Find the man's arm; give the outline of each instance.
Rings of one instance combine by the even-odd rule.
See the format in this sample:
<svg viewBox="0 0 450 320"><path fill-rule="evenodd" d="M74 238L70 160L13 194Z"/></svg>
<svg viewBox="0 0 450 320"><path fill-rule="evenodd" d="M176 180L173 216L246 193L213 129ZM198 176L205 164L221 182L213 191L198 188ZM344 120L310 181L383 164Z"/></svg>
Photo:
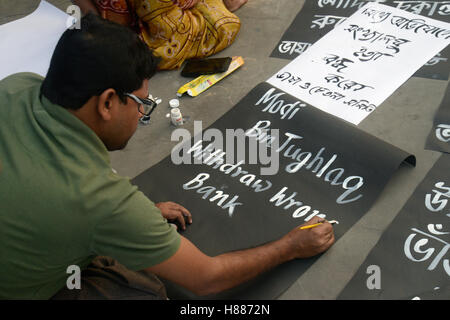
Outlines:
<svg viewBox="0 0 450 320"><path fill-rule="evenodd" d="M72 0L72 3L80 7L81 11L84 15L88 13L89 12L91 12L97 15L99 14L99 13L96 7L91 0Z"/></svg>
<svg viewBox="0 0 450 320"><path fill-rule="evenodd" d="M181 238L181 244L178 250L172 257L157 265L146 269L158 276L169 280L182 286L198 295L206 295L221 292L253 278L262 273L280 264L296 258L304 258L313 256L328 249L334 243L334 236L331 224L326 222L321 225L312 229L301 230L297 227L280 239L264 245L254 248L226 253L213 257L208 256L201 252L196 246L183 236ZM319 218L313 218L308 224L320 222Z"/></svg>

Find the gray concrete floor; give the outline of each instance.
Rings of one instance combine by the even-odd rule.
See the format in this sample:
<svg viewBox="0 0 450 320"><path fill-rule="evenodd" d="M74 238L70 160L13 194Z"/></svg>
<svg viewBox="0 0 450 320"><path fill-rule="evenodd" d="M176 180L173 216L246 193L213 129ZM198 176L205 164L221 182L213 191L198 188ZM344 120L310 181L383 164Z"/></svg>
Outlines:
<svg viewBox="0 0 450 320"><path fill-rule="evenodd" d="M432 120L442 98L448 82L418 78L411 78L367 118L359 125L360 129L415 155L418 159L416 168L401 167L392 178L370 211L361 218L350 230L283 294L279 299L335 299L356 271L378 240L382 233L399 211L440 155L438 152L423 150L426 138L432 127ZM202 120L204 129L218 119L259 83L266 80L289 62L268 56L303 5L304 0L250 0L247 4L236 12L242 23L241 31L235 43L216 56L242 56L246 64L234 73L195 98L185 96L180 99L182 113L192 119L183 127L193 132L193 120ZM175 97L176 90L187 81L179 75L179 71L160 72L150 80L150 93L163 99L163 103L157 108L153 116L151 125L140 127L125 150L111 153L112 166L121 174L133 178L170 154L171 149L177 142L170 142L170 135L174 128L165 116L168 112L168 101ZM20 18L34 10L38 6L39 0L0 0L0 25ZM66 0L49 0L49 2L65 11L70 2Z"/></svg>

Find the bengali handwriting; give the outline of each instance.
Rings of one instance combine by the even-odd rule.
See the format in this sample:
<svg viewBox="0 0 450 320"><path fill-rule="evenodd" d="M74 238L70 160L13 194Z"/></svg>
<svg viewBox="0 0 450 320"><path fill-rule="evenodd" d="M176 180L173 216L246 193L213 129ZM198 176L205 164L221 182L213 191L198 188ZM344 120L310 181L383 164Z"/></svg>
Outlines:
<svg viewBox="0 0 450 320"><path fill-rule="evenodd" d="M291 55L295 53L300 54L301 54L307 50L307 49L313 44L304 42L288 41L282 41L278 47L278 52Z"/></svg>
<svg viewBox="0 0 450 320"><path fill-rule="evenodd" d="M393 1L393 3L397 5L396 8L400 9L416 14L420 15L427 14L428 16L432 16L436 13L439 15L450 15L450 1Z"/></svg>
<svg viewBox="0 0 450 320"><path fill-rule="evenodd" d="M400 29L408 30L412 30L415 34L423 33L435 36L437 38L450 39L450 30L445 28L438 27L430 24L427 24L424 19L409 19L405 17L395 15L391 16L391 13L383 10L379 10L372 8L367 8L362 11L362 15L366 15L371 23L380 23L384 21L390 17L390 23Z"/></svg>

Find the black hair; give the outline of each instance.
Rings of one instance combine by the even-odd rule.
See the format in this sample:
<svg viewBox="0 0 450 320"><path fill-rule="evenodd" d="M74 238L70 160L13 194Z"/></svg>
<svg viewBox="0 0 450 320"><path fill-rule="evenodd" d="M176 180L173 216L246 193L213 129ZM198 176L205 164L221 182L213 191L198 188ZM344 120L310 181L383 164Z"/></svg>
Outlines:
<svg viewBox="0 0 450 320"><path fill-rule="evenodd" d="M124 93L132 92L140 88L144 79L149 79L154 75L159 60L135 32L128 28L113 22L108 21L91 13L81 19L81 29L69 29L64 32L55 48L47 75L41 87L41 93L53 103L69 109L79 109L93 96L99 95L105 90L109 88L115 89L121 100L125 103Z"/></svg>

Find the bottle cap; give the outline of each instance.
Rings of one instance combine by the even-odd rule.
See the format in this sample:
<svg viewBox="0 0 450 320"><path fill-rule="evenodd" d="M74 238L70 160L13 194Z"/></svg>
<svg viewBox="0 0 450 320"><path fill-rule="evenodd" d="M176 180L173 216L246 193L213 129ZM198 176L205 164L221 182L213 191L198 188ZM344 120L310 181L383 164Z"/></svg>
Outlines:
<svg viewBox="0 0 450 320"><path fill-rule="evenodd" d="M177 99L173 99L169 101L169 104L171 108L178 108L179 106L179 100Z"/></svg>

